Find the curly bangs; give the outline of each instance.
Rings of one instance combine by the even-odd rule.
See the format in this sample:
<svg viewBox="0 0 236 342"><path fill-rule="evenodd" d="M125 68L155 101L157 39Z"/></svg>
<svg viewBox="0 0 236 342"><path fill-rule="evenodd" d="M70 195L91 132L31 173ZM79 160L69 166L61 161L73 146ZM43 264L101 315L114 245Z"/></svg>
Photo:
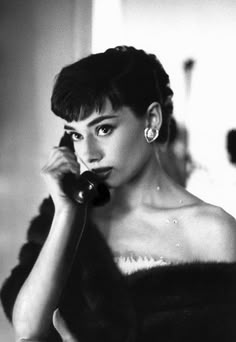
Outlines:
<svg viewBox="0 0 236 342"><path fill-rule="evenodd" d="M119 109L122 105L122 97L112 85L105 84L103 79L103 87L101 81L91 76L91 72L84 70L76 70L77 61L75 64L64 68L62 70L56 79L51 99L51 108L54 114L55 114L68 122L81 120L88 117L94 111L101 113L107 99L109 99L114 110Z"/></svg>
<svg viewBox="0 0 236 342"><path fill-rule="evenodd" d="M169 121L173 111L172 100L171 100L173 93L169 85L169 77L162 65L155 55L148 54L142 50L138 50L133 47L120 46L106 50L104 53L93 54L63 68L56 79L51 99L51 109L56 115L69 122L73 121L77 121L87 117L94 111L101 113L107 99L110 100L113 110L116 110L123 106L127 106L132 109L135 115L139 117L144 116L149 105L153 102L158 102L161 106L163 114L163 121L158 140L160 142L165 142L168 137L168 131Z"/></svg>

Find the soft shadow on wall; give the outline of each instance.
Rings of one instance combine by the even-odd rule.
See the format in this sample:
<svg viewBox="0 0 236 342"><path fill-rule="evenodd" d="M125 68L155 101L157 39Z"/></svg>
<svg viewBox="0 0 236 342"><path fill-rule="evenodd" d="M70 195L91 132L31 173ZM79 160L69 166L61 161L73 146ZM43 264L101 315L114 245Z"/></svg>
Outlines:
<svg viewBox="0 0 236 342"><path fill-rule="evenodd" d="M0 28L1 36L0 59L1 87L0 120L0 142L1 148L0 161L1 165L0 174L0 215L1 219L0 242L0 284L9 273L11 268L15 265L20 246L25 239L26 230L32 217L37 214L39 204L44 196L48 195L45 184L40 176L40 170L47 158L50 149L57 144L62 133L63 124L50 112L50 96L55 76L63 66L72 62L76 58L81 57L91 51L91 1L67 0L48 1L40 0L34 1L26 0L22 1L8 0L2 0L0 4ZM14 341L13 332L4 315L0 305L0 340L6 342Z"/></svg>

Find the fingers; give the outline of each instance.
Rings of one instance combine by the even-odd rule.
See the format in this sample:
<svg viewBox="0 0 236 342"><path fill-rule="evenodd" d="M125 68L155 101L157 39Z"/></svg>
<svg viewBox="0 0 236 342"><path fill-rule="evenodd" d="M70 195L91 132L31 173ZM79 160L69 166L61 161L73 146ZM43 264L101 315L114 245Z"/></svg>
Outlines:
<svg viewBox="0 0 236 342"><path fill-rule="evenodd" d="M74 205L73 201L65 190L64 183L64 176L69 173L75 174L76 178L80 176L80 166L77 160L75 154L71 150L66 147L56 147L52 149L52 150L46 163L42 169L41 174L45 181L55 206L55 208L59 208Z"/></svg>
<svg viewBox="0 0 236 342"><path fill-rule="evenodd" d="M80 173L80 169L79 165L72 161L67 160L69 159L62 159L64 158L56 160L52 163L48 163L50 164L45 165L41 171L41 174L46 176L47 175L51 174L52 175L59 176L69 172L76 174Z"/></svg>
<svg viewBox="0 0 236 342"><path fill-rule="evenodd" d="M48 160L44 166L41 171L42 176L51 175L59 176L68 172L74 173L75 174L79 174L80 172L80 166L77 161L76 157L68 148L64 147L57 147L52 149L52 151L48 159Z"/></svg>
<svg viewBox="0 0 236 342"><path fill-rule="evenodd" d="M56 309L53 314L53 324L55 328L60 335L63 341L64 342L79 342L73 335L69 330L69 329L65 321L62 317L59 311L59 309Z"/></svg>

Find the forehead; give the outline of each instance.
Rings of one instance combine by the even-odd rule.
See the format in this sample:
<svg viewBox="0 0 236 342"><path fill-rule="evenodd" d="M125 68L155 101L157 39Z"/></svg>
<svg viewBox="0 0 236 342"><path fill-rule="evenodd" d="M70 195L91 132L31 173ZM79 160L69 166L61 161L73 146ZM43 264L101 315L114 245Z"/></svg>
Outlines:
<svg viewBox="0 0 236 342"><path fill-rule="evenodd" d="M67 124L65 124L65 129L70 129L71 127L80 128L87 126L89 127L94 125L106 119L111 118L116 118L120 117L120 112L123 110L114 110L110 101L106 100L101 110L93 110L89 116L83 117L83 115L82 114L82 119L80 119L76 121L75 120Z"/></svg>
<svg viewBox="0 0 236 342"><path fill-rule="evenodd" d="M126 106L123 106L116 110L113 109L112 105L108 101L101 111L95 110L87 117L79 120L77 121L73 121L69 123L64 126L65 130L77 130L77 131L86 129L94 126L100 123L102 124L104 120L112 119L116 121L117 122L125 124L126 126L135 127L136 125L140 125L143 120L141 119L143 118L138 118L130 108Z"/></svg>

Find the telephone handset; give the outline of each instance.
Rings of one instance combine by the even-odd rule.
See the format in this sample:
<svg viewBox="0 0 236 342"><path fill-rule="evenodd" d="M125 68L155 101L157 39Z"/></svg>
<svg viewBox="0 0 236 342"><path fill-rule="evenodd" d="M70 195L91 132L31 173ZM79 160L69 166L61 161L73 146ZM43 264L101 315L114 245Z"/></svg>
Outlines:
<svg viewBox="0 0 236 342"><path fill-rule="evenodd" d="M64 190L70 198L71 198L75 201L80 204L87 202L91 203L95 206L101 206L107 203L110 199L110 195L109 191L107 187L99 178L96 174L90 171L84 171L77 179L74 174L70 173L65 174L62 182ZM72 140L69 134L65 132L63 137L61 139L59 146L65 146L69 148L74 153L74 148Z"/></svg>

